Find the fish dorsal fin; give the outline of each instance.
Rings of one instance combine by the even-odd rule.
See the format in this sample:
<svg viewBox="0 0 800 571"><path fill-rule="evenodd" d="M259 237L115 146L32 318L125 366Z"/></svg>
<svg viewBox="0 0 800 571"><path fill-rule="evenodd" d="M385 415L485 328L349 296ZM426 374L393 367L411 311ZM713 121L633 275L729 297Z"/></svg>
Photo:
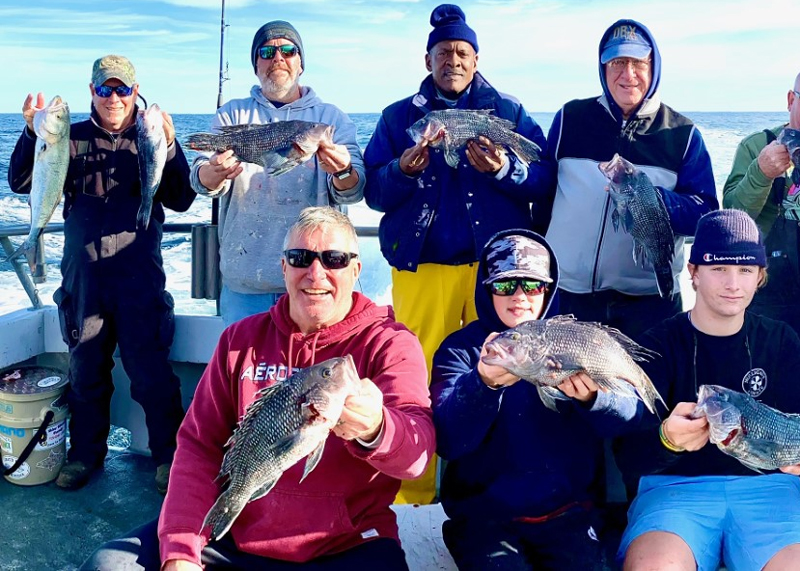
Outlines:
<svg viewBox="0 0 800 571"><path fill-rule="evenodd" d="M326 441L327 440L322 440L319 444L307 457L302 477L300 479L300 483L316 468L322 457Z"/></svg>
<svg viewBox="0 0 800 571"><path fill-rule="evenodd" d="M242 132L264 127L264 124L237 124L235 125L224 125L218 127L219 133L225 135L234 135Z"/></svg>
<svg viewBox="0 0 800 571"><path fill-rule="evenodd" d="M489 116L491 122L498 126L515 132L517 127L516 123L510 120L504 118L498 117L490 113ZM491 112L494 110L485 110Z"/></svg>

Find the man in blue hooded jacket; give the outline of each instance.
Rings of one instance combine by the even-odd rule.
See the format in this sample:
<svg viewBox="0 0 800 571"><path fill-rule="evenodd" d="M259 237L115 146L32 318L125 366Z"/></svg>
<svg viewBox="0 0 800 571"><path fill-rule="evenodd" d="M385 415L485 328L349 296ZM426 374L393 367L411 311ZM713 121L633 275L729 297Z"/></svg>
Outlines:
<svg viewBox="0 0 800 571"><path fill-rule="evenodd" d="M473 296L479 252L495 232L515 227L532 229L531 202L545 201L549 206L555 172L536 162L528 165L484 137L468 142L457 168L449 167L441 150L429 147L427 138L415 144L405 130L430 111L450 109L489 109L495 116L514 122L516 131L544 149L545 141L542 131L516 99L496 91L477 70L478 46L476 33L466 24L464 12L456 5L442 4L433 10L425 57L428 72L417 93L385 108L364 154L367 178L364 197L371 208L385 213L380 222L380 246L383 254L392 267L393 303L397 317L419 337L429 366L435 351L446 336L476 318ZM428 487L422 495L404 495L406 501L427 502L433 498L432 477L411 484Z"/></svg>
<svg viewBox="0 0 800 571"><path fill-rule="evenodd" d="M618 328L630 336L636 337L654 323L678 313L683 308L680 292L661 298L652 268L638 266L633 256L633 237L622 230L614 231L611 198L605 190L607 182L597 163L610 160L617 152L647 175L663 199L675 238L673 266L674 292L678 292L678 277L684 265L684 237L693 235L698 220L704 213L719 208L710 159L700 133L690 120L662 103L658 94L661 70L661 58L655 41L646 26L632 20L619 20L605 31L599 45L599 71L603 92L600 97L570 101L556 114L548 136L548 153L557 164L558 182L547 238L558 256L561 265L560 308L563 313L572 313L580 320L599 321Z"/></svg>
<svg viewBox="0 0 800 571"><path fill-rule="evenodd" d="M575 374L559 386L566 398L555 402L559 413L545 407L534 386L501 367L484 364L480 358L486 354L485 344L498 333L532 319L540 319L552 312L552 303L559 277L557 260L546 241L536 233L521 228L499 232L486 246L480 260L475 297L479 319L447 337L434 357L431 390L438 452L447 462L441 487L441 501L449 519L443 526L444 540L460 570L575 569L602 569L602 551L597 532L599 517L595 507L601 487L602 437L617 434L638 414L635 397L599 392L596 384L584 373Z"/></svg>

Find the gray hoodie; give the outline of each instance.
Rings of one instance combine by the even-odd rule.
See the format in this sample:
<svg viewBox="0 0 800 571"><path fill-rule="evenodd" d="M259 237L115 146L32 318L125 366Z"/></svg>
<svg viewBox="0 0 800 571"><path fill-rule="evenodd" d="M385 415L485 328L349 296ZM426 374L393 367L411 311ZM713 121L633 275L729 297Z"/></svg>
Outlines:
<svg viewBox="0 0 800 571"><path fill-rule="evenodd" d="M266 176L259 165L242 162L243 171L234 181L227 181L220 191L214 192L203 186L199 179L199 168L208 161L209 154L198 155L191 166L191 187L199 194L220 198L219 232L221 269L224 285L239 293L285 292L280 262L284 236L303 208L310 206L339 205L356 203L362 199L365 176L362 155L356 141L356 127L349 117L334 105L323 103L310 87L301 87L301 98L277 109L262 93L259 85L251 89L250 97L232 100L219 108L212 124L213 130L222 125L261 124L291 119L319 122L335 126L334 143L346 145L350 153L353 167L358 172L359 182L355 187L343 192L334 191L329 175L319 167L316 157L278 177Z"/></svg>

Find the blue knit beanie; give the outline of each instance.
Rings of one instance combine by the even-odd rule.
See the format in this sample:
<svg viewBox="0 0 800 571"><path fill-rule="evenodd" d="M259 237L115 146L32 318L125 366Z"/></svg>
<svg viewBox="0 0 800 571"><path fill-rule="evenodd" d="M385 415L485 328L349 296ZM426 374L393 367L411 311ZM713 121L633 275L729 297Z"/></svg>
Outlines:
<svg viewBox="0 0 800 571"><path fill-rule="evenodd" d="M303 70L305 71L304 51L302 41L300 36L296 29L289 23L285 21L276 20L264 24L256 33L253 39L251 50L251 62L255 71L257 71L258 50L265 42L275 39L287 39L299 49L299 53Z"/></svg>
<svg viewBox="0 0 800 571"><path fill-rule="evenodd" d="M462 40L471 44L476 52L479 50L476 33L466 23L466 16L459 6L451 4L442 4L434 9L430 18L430 22L434 29L430 32L426 48L426 52L430 52L431 48L439 42L447 40Z"/></svg>
<svg viewBox="0 0 800 571"><path fill-rule="evenodd" d="M689 261L693 265L755 265L766 268L766 252L757 226L751 217L743 211L735 209L725 209L710 212L701 217L698 223Z"/></svg>

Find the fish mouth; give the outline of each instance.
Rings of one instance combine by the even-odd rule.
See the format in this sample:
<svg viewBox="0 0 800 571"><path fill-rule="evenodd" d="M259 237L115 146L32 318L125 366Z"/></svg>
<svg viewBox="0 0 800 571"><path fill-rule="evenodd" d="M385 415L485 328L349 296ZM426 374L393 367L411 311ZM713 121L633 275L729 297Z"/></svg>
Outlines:
<svg viewBox="0 0 800 571"><path fill-rule="evenodd" d="M486 354L482 359L484 363L491 365L495 364L503 360L508 357L508 353L500 346L494 343L490 343L485 346Z"/></svg>

